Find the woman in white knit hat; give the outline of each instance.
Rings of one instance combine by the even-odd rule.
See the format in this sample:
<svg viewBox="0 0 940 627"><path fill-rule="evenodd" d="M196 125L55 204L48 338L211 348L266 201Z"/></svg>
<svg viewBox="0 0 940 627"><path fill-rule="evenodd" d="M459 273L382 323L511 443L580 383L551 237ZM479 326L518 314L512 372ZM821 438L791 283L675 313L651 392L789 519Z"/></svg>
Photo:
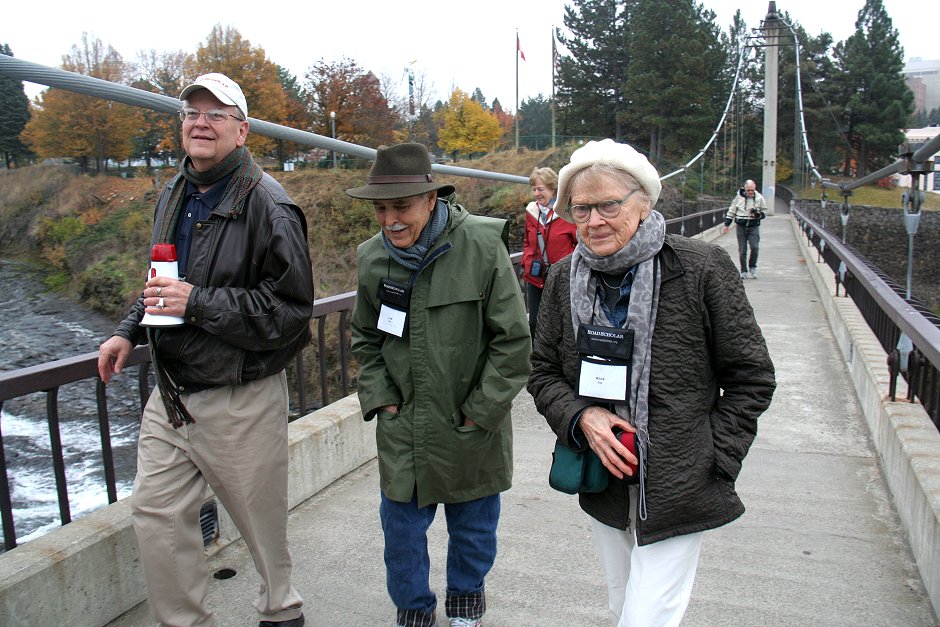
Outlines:
<svg viewBox="0 0 940 627"><path fill-rule="evenodd" d="M571 256L555 265L545 284L536 328L528 390L563 446L597 455L606 470L606 484L578 494L580 506L590 516L596 546L606 575L611 618L619 626L679 625L689 602L704 532L737 519L745 510L734 484L756 432L758 416L768 407L775 387L773 364L734 265L722 247L666 233L664 217L654 209L662 187L657 172L645 157L627 145L607 139L578 148L560 174L555 212L577 226L578 244Z"/></svg>

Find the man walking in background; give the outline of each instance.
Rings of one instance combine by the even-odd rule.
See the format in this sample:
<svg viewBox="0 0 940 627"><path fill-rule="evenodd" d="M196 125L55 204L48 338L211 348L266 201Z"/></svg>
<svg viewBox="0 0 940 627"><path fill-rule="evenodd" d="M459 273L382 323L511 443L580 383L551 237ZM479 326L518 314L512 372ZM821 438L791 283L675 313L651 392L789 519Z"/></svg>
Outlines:
<svg viewBox="0 0 940 627"><path fill-rule="evenodd" d="M739 256L740 275L743 280L749 277L756 280L758 276L757 266L760 236L759 228L761 222L766 216L767 205L762 195L756 191L756 183L752 180L747 180L744 185L735 196L726 214L722 234L727 233L733 221L737 226L737 237ZM748 257L748 246L751 250Z"/></svg>

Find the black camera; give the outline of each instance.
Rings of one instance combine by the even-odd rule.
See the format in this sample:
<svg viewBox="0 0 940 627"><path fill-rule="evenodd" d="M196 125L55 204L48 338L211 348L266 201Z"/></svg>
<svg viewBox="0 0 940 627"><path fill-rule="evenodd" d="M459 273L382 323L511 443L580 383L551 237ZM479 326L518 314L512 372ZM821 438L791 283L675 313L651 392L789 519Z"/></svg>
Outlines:
<svg viewBox="0 0 940 627"><path fill-rule="evenodd" d="M530 276L537 278L544 278L548 271L550 264L548 264L536 259L532 261L530 268Z"/></svg>

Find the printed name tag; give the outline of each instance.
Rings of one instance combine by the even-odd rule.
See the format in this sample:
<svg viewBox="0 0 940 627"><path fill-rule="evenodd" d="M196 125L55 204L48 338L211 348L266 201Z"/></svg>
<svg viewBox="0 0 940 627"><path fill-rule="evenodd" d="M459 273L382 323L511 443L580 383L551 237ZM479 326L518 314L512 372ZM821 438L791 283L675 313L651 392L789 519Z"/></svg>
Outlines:
<svg viewBox="0 0 940 627"><path fill-rule="evenodd" d="M582 398L617 404L627 403L631 373L634 337L634 330L583 324L579 326L576 342L580 358L577 395Z"/></svg>
<svg viewBox="0 0 940 627"><path fill-rule="evenodd" d="M629 368L626 364L619 364L585 357L581 359L579 378L578 393L580 397L596 399L619 403L626 402Z"/></svg>
<svg viewBox="0 0 940 627"><path fill-rule="evenodd" d="M400 338L403 337L407 318L407 312L396 309L383 303L381 306L377 323L378 330Z"/></svg>
<svg viewBox="0 0 940 627"><path fill-rule="evenodd" d="M404 336L407 323L407 318L410 301L411 286L395 282L384 277L380 282L377 289L377 296L381 303L376 329L399 338Z"/></svg>

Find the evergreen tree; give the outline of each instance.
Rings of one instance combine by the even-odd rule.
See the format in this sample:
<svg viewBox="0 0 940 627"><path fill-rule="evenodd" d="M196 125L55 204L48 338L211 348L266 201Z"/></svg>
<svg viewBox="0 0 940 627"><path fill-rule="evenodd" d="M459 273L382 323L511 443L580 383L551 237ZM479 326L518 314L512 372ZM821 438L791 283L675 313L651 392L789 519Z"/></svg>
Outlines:
<svg viewBox="0 0 940 627"><path fill-rule="evenodd" d="M484 111L488 111L489 109L485 98L480 88L476 87L472 95L471 99L479 104Z"/></svg>
<svg viewBox="0 0 940 627"><path fill-rule="evenodd" d="M537 149L543 149L551 146L551 104L549 99L540 94L536 97L527 99L519 105L521 143L530 148Z"/></svg>
<svg viewBox="0 0 940 627"><path fill-rule="evenodd" d="M807 130L807 139L815 163L822 172L828 172L839 163L845 142L841 124L835 116L831 103L839 96L834 91L835 67L832 60L833 42L830 33L824 32L812 38L798 22L790 20L789 15L784 12L783 19L793 30L785 29L780 39L778 130L778 169L781 164L792 164L795 184L800 185L805 184L800 175L804 152L803 142L798 125L796 103L796 63L794 51L794 35L799 43L800 58L799 63L804 122Z"/></svg>
<svg viewBox="0 0 940 627"><path fill-rule="evenodd" d="M297 79L285 68L278 66L278 77L286 97L284 124L292 128L306 131L310 126L309 114L306 107L306 97L303 89ZM302 145L284 140L278 138L276 152L278 160L282 164L296 154L304 149Z"/></svg>
<svg viewBox="0 0 940 627"><path fill-rule="evenodd" d="M153 158L162 156L160 147L165 134L168 114L147 109L139 109L141 122L140 132L134 135L132 139L134 156L144 159L148 171L152 166ZM158 93L156 86L146 80L139 79L131 83L132 87L146 91Z"/></svg>
<svg viewBox="0 0 940 627"><path fill-rule="evenodd" d="M902 130L913 110L913 96L903 77L903 52L897 34L881 0L867 0L859 13L854 34L836 47L836 62L838 66L844 117L850 147L846 151L844 174L849 175L855 163L857 176L861 176L891 161L904 137Z"/></svg>
<svg viewBox="0 0 940 627"><path fill-rule="evenodd" d="M720 31L714 23L715 14L692 0L636 1L629 23L629 58L623 92L627 107L618 117L636 132L631 141L638 143L644 132L649 139L649 155L655 162L667 153L681 157L704 144L721 111L719 103L727 97L727 87L721 81L726 60L726 52L719 38Z"/></svg>
<svg viewBox="0 0 940 627"><path fill-rule="evenodd" d="M423 102L420 105L412 127L413 135L413 141L423 144L429 148L429 150L438 146L438 131L439 127L435 120L435 111L443 107L443 103L438 100L436 109Z"/></svg>
<svg viewBox="0 0 940 627"><path fill-rule="evenodd" d="M627 68L627 32L628 12L637 0L573 0L572 4L565 6L564 24L571 34L567 35L558 30L556 36L570 54L559 58L556 95L559 131L563 135L575 135L612 138L619 141L624 138L624 130L618 114L626 110L627 104L622 88Z"/></svg>
<svg viewBox="0 0 940 627"><path fill-rule="evenodd" d="M25 92L22 81L5 76L0 76L0 152L3 156L5 167L9 169L16 164L17 158L21 159L29 155L29 150L20 139L20 134L30 118L30 104ZM9 56L13 56L13 52L7 44L0 44L0 53Z"/></svg>

